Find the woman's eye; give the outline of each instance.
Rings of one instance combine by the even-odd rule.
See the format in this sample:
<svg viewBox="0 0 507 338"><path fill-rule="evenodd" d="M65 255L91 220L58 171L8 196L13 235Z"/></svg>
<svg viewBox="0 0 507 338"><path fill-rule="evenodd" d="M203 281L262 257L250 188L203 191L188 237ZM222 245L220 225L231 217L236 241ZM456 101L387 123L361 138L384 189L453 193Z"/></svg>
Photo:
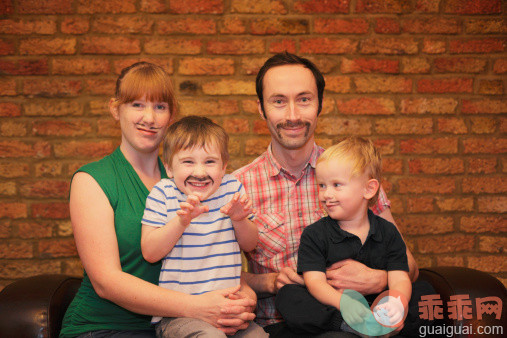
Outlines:
<svg viewBox="0 0 507 338"><path fill-rule="evenodd" d="M161 104L160 105L156 105L155 109L156 108L158 110L165 110L169 108L165 105Z"/></svg>
<svg viewBox="0 0 507 338"><path fill-rule="evenodd" d="M133 102L132 105L134 108L138 108L142 107L142 104L137 102Z"/></svg>

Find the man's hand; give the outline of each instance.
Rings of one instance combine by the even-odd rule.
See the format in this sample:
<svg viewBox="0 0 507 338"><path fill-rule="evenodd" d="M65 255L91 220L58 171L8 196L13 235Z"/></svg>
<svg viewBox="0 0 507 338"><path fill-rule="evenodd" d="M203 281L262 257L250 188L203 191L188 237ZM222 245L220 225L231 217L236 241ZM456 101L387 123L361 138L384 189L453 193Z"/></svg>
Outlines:
<svg viewBox="0 0 507 338"><path fill-rule="evenodd" d="M189 195L186 202L180 203L180 210L176 211L176 213L180 218L181 222L183 226L187 226L190 224L191 220L197 217L203 213L209 211L209 207L200 203L200 198L195 195Z"/></svg>
<svg viewBox="0 0 507 338"><path fill-rule="evenodd" d="M274 292L272 293L277 293L284 285L289 284L297 284L304 285L304 281L302 276L298 275L292 268L288 267L284 267L276 276L275 280L274 281Z"/></svg>
<svg viewBox="0 0 507 338"><path fill-rule="evenodd" d="M245 194L241 197L238 191L229 202L220 209L221 212L229 216L232 221L240 221L248 217L253 211L252 207L252 203Z"/></svg>
<svg viewBox="0 0 507 338"><path fill-rule="evenodd" d="M382 270L377 270L369 268L363 264L351 259L347 259L335 263L328 268L326 274L329 284L333 286L336 289L352 289L364 295L379 293L387 288L387 272Z"/></svg>

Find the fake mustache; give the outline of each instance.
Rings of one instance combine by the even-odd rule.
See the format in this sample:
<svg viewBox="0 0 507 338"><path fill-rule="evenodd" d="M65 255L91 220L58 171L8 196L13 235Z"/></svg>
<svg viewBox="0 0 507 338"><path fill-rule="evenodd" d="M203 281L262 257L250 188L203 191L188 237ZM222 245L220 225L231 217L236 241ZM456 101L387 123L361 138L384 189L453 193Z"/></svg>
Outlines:
<svg viewBox="0 0 507 338"><path fill-rule="evenodd" d="M188 181L191 180L195 181L202 182L209 180L212 182L213 185L214 181L210 176L198 177L194 176L190 176L186 178L184 182L186 185Z"/></svg>

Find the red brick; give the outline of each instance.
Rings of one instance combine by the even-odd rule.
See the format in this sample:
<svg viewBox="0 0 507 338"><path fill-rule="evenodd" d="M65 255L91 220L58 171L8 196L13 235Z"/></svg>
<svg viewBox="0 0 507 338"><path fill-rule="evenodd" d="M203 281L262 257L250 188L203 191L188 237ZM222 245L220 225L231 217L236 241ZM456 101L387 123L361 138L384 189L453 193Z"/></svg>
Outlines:
<svg viewBox="0 0 507 338"><path fill-rule="evenodd" d="M436 203L441 212L453 212L457 211L468 212L472 212L474 208L474 199L471 197L465 197L463 198L437 198Z"/></svg>
<svg viewBox="0 0 507 338"><path fill-rule="evenodd" d="M407 212L412 213L429 213L434 211L434 198L428 197L415 197L411 198L407 198ZM452 227L452 219L450 219L451 227L449 231L451 231ZM397 218L397 224L400 224L398 217ZM419 220L422 218L415 218ZM406 222L409 223L409 221Z"/></svg>
<svg viewBox="0 0 507 338"><path fill-rule="evenodd" d="M226 131L230 134L244 134L249 132L249 121L243 118L228 118L226 119L225 119L222 126L223 126Z"/></svg>
<svg viewBox="0 0 507 338"><path fill-rule="evenodd" d="M48 0L44 1L34 0L16 0L18 14L49 14L53 15L58 14L71 14L73 11L72 6L73 0Z"/></svg>
<svg viewBox="0 0 507 338"><path fill-rule="evenodd" d="M85 58L74 58L70 59L53 59L52 66L53 74L66 75L79 75L102 74L106 74L110 72L110 65L108 60L104 59L99 59L95 58L91 59Z"/></svg>
<svg viewBox="0 0 507 338"><path fill-rule="evenodd" d="M249 114L253 114L257 117L258 113L259 115L258 109L258 105L256 100L242 100L242 104L241 105L244 112Z"/></svg>
<svg viewBox="0 0 507 338"><path fill-rule="evenodd" d="M35 265L33 261L25 260L7 260L3 261L0 261L0 271L2 271L2 278L18 279L25 278L40 274L58 274L62 273L61 268L61 262L55 260L45 261L38 261Z"/></svg>
<svg viewBox="0 0 507 338"><path fill-rule="evenodd" d="M265 121L263 120L259 121L259 120L255 121L254 120L253 133L256 135L270 135L270 132Z"/></svg>
<svg viewBox="0 0 507 338"><path fill-rule="evenodd" d="M412 99L402 99L400 107L402 114L454 114L458 103L456 99L450 98L414 98Z"/></svg>
<svg viewBox="0 0 507 338"><path fill-rule="evenodd" d="M221 34L242 34L246 32L247 23L248 21L247 20L234 17L226 17L221 20L219 30Z"/></svg>
<svg viewBox="0 0 507 338"><path fill-rule="evenodd" d="M450 266L465 267L465 265L463 257L459 257L457 256L453 253L451 253L451 256L447 256L439 255L436 258L436 265L439 266Z"/></svg>
<svg viewBox="0 0 507 338"><path fill-rule="evenodd" d="M50 149L49 148L49 144L46 142L41 142L31 143L18 141L14 140L4 141L0 142L0 158L9 158L32 157L45 157L49 156Z"/></svg>
<svg viewBox="0 0 507 338"><path fill-rule="evenodd" d="M460 118L441 118L437 120L437 127L438 131L443 133L460 134L466 134L468 131L466 124L464 120Z"/></svg>
<svg viewBox="0 0 507 338"><path fill-rule="evenodd" d="M362 98L353 99L347 100L337 100L336 103L337 110L339 114L354 115L391 115L395 114L395 106L394 102L390 99L384 98L370 98L364 97Z"/></svg>
<svg viewBox="0 0 507 338"><path fill-rule="evenodd" d="M434 61L435 71L442 73L480 73L485 71L486 65L486 60L482 59L470 58L436 58Z"/></svg>
<svg viewBox="0 0 507 338"><path fill-rule="evenodd" d="M0 259L6 259L33 258L33 249L32 244L28 242L14 241L8 241L0 244Z"/></svg>
<svg viewBox="0 0 507 338"><path fill-rule="evenodd" d="M100 17L92 21L92 27L91 32L99 33L114 34L148 34L152 33L152 29L154 25L154 20L149 20L142 17L120 16L106 16L104 17Z"/></svg>
<svg viewBox="0 0 507 338"><path fill-rule="evenodd" d="M486 99L482 100L463 100L461 109L462 113L467 114L502 114L507 113L507 103L503 100L495 100Z"/></svg>
<svg viewBox="0 0 507 338"><path fill-rule="evenodd" d="M248 81L229 79L223 79L225 80L213 81L207 82L202 84L202 90L204 94L213 95L255 95L255 83L249 79Z"/></svg>
<svg viewBox="0 0 507 338"><path fill-rule="evenodd" d="M30 102L24 105L24 115L29 116L34 116L38 117L43 116L79 116L83 114L83 107L81 103L74 100L66 101L68 100L55 101L57 100L39 100L35 101L30 99Z"/></svg>
<svg viewBox="0 0 507 338"><path fill-rule="evenodd" d="M0 21L0 34L5 34L22 35L33 34L50 35L56 33L56 21L51 19L41 20L20 20L4 19Z"/></svg>
<svg viewBox="0 0 507 338"><path fill-rule="evenodd" d="M194 0L190 6L187 0L171 0L169 6L171 13L184 14L194 13L197 14L220 14L224 12L224 0Z"/></svg>
<svg viewBox="0 0 507 338"><path fill-rule="evenodd" d="M242 59L241 62L241 68L243 72L244 73L248 75L256 75L266 60L264 56L263 58L252 58Z"/></svg>
<svg viewBox="0 0 507 338"><path fill-rule="evenodd" d="M69 193L70 182L67 180L63 181L51 180L38 180L24 183L20 185L20 192L21 196L32 198L64 198L68 197Z"/></svg>
<svg viewBox="0 0 507 338"><path fill-rule="evenodd" d="M74 157L78 156L93 157L102 157L111 153L114 149L114 145L109 141L72 141L70 142L66 142L58 143L54 144L54 153L56 158L65 157Z"/></svg>
<svg viewBox="0 0 507 338"><path fill-rule="evenodd" d="M13 0L4 0L0 1L0 15L11 14L15 13L14 12L14 7Z"/></svg>
<svg viewBox="0 0 507 338"><path fill-rule="evenodd" d="M316 13L349 13L349 4L350 0L297 0L294 4L294 9L296 13L303 13L307 14Z"/></svg>
<svg viewBox="0 0 507 338"><path fill-rule="evenodd" d="M457 234L450 234L452 235L436 236L421 238L417 240L419 252L422 253L451 253L469 251L473 249L475 240L474 236L465 235Z"/></svg>
<svg viewBox="0 0 507 338"><path fill-rule="evenodd" d="M362 40L359 46L359 52L363 54L387 54L391 55L410 54L416 54L418 51L418 43L415 39L411 38L367 38Z"/></svg>
<svg viewBox="0 0 507 338"><path fill-rule="evenodd" d="M417 81L417 91L420 93L473 93L473 79L469 78L441 78L437 79L433 78L427 79L421 79Z"/></svg>
<svg viewBox="0 0 507 338"><path fill-rule="evenodd" d="M460 230L465 232L478 233L490 232L495 233L505 233L507 230L507 218L502 216L480 215L474 215L472 216L465 216L460 218Z"/></svg>
<svg viewBox="0 0 507 338"><path fill-rule="evenodd" d="M240 55L257 54L261 54L265 52L265 44L264 40L260 39L230 39L226 40L219 40L209 41L207 45L206 49L209 54L217 54Z"/></svg>
<svg viewBox="0 0 507 338"><path fill-rule="evenodd" d="M454 158L420 158L416 159L412 159L408 161L409 173L412 174L453 174L464 173L464 164L462 159Z"/></svg>
<svg viewBox="0 0 507 338"><path fill-rule="evenodd" d="M356 13L393 13L395 14L406 13L410 11L410 3L404 0L357 0L356 9Z"/></svg>
<svg viewBox="0 0 507 338"><path fill-rule="evenodd" d="M375 21L375 32L379 34L399 34L401 31L401 27L399 21L395 19L391 18L384 17L382 18L377 18Z"/></svg>
<svg viewBox="0 0 507 338"><path fill-rule="evenodd" d="M77 252L75 245L74 239L65 239L59 238L57 239L45 240L39 241L38 248L39 253L41 258L65 257L69 257L76 256Z"/></svg>
<svg viewBox="0 0 507 338"><path fill-rule="evenodd" d="M64 54L68 55L76 53L76 39L72 38L33 38L31 39L25 39L20 41L19 50L20 55L55 55Z"/></svg>
<svg viewBox="0 0 507 338"><path fill-rule="evenodd" d="M403 32L415 34L456 34L460 32L460 22L456 19L451 18L433 17L429 17L431 18L404 19L401 21L401 25Z"/></svg>
<svg viewBox="0 0 507 338"><path fill-rule="evenodd" d="M333 92L342 93L346 93L350 92L351 86L351 81L349 77L341 76L326 76L326 90Z"/></svg>
<svg viewBox="0 0 507 338"><path fill-rule="evenodd" d="M23 93L28 95L32 95L46 97L54 97L77 96L81 92L82 86L81 81L75 80L49 79L51 80L41 79L36 79L32 80L25 80L23 83Z"/></svg>
<svg viewBox="0 0 507 338"><path fill-rule="evenodd" d="M0 132L1 136L7 137L22 136L26 136L27 132L27 130L25 122L15 121L10 120L12 121L7 121L0 123Z"/></svg>
<svg viewBox="0 0 507 338"><path fill-rule="evenodd" d="M356 91L359 93L412 93L412 80L408 78L396 77L358 77L354 79L356 87Z"/></svg>
<svg viewBox="0 0 507 338"><path fill-rule="evenodd" d="M399 60L372 59L361 58L353 59L343 58L341 65L341 73L346 73L399 73Z"/></svg>
<svg viewBox="0 0 507 338"><path fill-rule="evenodd" d="M497 177L464 177L462 184L462 189L464 193L484 194L493 193L503 193L507 192L507 183L503 178Z"/></svg>
<svg viewBox="0 0 507 338"><path fill-rule="evenodd" d="M0 55L11 55L15 54L15 48L14 41L10 40L0 39Z"/></svg>
<svg viewBox="0 0 507 338"><path fill-rule="evenodd" d="M86 84L87 92L93 95L109 95L115 91L115 88L116 80L112 78L110 79L90 79L86 80Z"/></svg>
<svg viewBox="0 0 507 338"><path fill-rule="evenodd" d="M37 218L58 219L67 219L70 215L68 204L67 202L42 202L40 203L33 203L31 206L31 217Z"/></svg>
<svg viewBox="0 0 507 338"><path fill-rule="evenodd" d="M319 119L319 124L317 125L316 132L318 134L324 134L328 135L333 136L339 135L343 137L345 135L370 135L372 130L371 123L368 119L353 119L341 118L323 117Z"/></svg>
<svg viewBox="0 0 507 338"><path fill-rule="evenodd" d="M97 135L101 136L112 137L117 137L121 136L121 131L118 122L112 119L108 118L106 119L102 119L97 121Z"/></svg>
<svg viewBox="0 0 507 338"><path fill-rule="evenodd" d="M215 116L219 115L221 116L238 114L239 108L238 104L236 100L197 100L193 99L191 100L180 100L180 112L182 116L192 115L207 116Z"/></svg>
<svg viewBox="0 0 507 338"><path fill-rule="evenodd" d="M115 74L120 74L123 69L137 62L144 61L156 64L163 68L169 74L173 74L173 59L166 57L155 58L151 57L141 57L139 58L122 58L118 60L113 61L113 70Z"/></svg>
<svg viewBox="0 0 507 338"><path fill-rule="evenodd" d="M400 141L400 152L403 154L455 154L458 152L458 143L457 139L453 138L445 137L439 138L428 138L408 139Z"/></svg>
<svg viewBox="0 0 507 338"><path fill-rule="evenodd" d="M395 143L394 139L378 139L374 141L374 146L378 149L381 155L390 155L394 154Z"/></svg>
<svg viewBox="0 0 507 338"><path fill-rule="evenodd" d="M485 252L502 254L507 246L507 238L505 237L481 236L478 240L479 246L479 250Z"/></svg>
<svg viewBox="0 0 507 338"><path fill-rule="evenodd" d="M424 39L423 42L423 52L429 54L440 54L445 53L446 49L446 42L442 40L438 40Z"/></svg>
<svg viewBox="0 0 507 338"><path fill-rule="evenodd" d="M230 59L218 58L185 58L180 60L179 65L179 73L185 75L230 75L234 74L234 60Z"/></svg>
<svg viewBox="0 0 507 338"><path fill-rule="evenodd" d="M13 61L4 60L0 61L0 72L5 75L46 75L49 73L49 69L48 64L46 59L35 59L31 60L11 60Z"/></svg>
<svg viewBox="0 0 507 338"><path fill-rule="evenodd" d="M89 19L88 18L78 17L73 17L69 18L65 18L62 20L60 28L62 33L67 34L84 34L88 32L90 27Z"/></svg>
<svg viewBox="0 0 507 338"><path fill-rule="evenodd" d="M502 95L504 92L503 80L480 80L479 85L477 92L478 94L493 95Z"/></svg>
<svg viewBox="0 0 507 338"><path fill-rule="evenodd" d="M140 5L140 9L142 12L153 13L163 13L167 10L166 5L164 0L141 0Z"/></svg>
<svg viewBox="0 0 507 338"><path fill-rule="evenodd" d="M457 14L494 14L503 12L501 7L502 3L501 0L447 0L443 8L444 13Z"/></svg>
<svg viewBox="0 0 507 338"><path fill-rule="evenodd" d="M363 34L367 33L369 28L369 24L367 20L358 18L356 19L349 19L327 18L315 18L314 25L314 33L340 34L338 33L353 34Z"/></svg>
<svg viewBox="0 0 507 338"><path fill-rule="evenodd" d="M478 212L483 213L505 213L506 208L507 204L507 196L479 196L477 199L477 208Z"/></svg>
<svg viewBox="0 0 507 338"><path fill-rule="evenodd" d="M50 121L37 121L33 123L33 127L32 131L34 135L41 136L79 136L87 134L93 131L89 122L81 121L74 121L52 120Z"/></svg>
<svg viewBox="0 0 507 338"><path fill-rule="evenodd" d="M267 148L271 141L271 137L265 137L263 138L259 138L247 139L245 145L245 149L244 151L246 156L257 156L261 154L266 151Z"/></svg>
<svg viewBox="0 0 507 338"><path fill-rule="evenodd" d="M490 134L495 132L497 128L497 122L498 122L495 118L487 117L474 117L470 118L470 129L472 133L479 134Z"/></svg>
<svg viewBox="0 0 507 338"><path fill-rule="evenodd" d="M16 81L15 80L11 80L1 79L0 77L0 95L5 96L13 96L17 95L16 85Z"/></svg>
<svg viewBox="0 0 507 338"><path fill-rule="evenodd" d="M325 57L327 56L320 57L312 56L308 56L308 59L314 63L323 74L325 74L329 73L334 70L337 65L337 60L333 58Z"/></svg>
<svg viewBox="0 0 507 338"><path fill-rule="evenodd" d="M463 148L464 153L469 154L501 154L507 152L507 139L501 138L496 138L489 137L485 138L467 138L462 141L464 149Z"/></svg>
<svg viewBox="0 0 507 338"><path fill-rule="evenodd" d="M54 177L61 176L63 172L63 165L60 161L56 162L52 161L52 162L47 161L45 162L40 162L35 165L35 176L38 177Z"/></svg>
<svg viewBox="0 0 507 338"><path fill-rule="evenodd" d="M285 3L281 0L260 0L256 1L246 0L231 0L231 12L243 13L260 14L262 13L267 14L287 14L287 9Z"/></svg>
<svg viewBox="0 0 507 338"><path fill-rule="evenodd" d="M489 53L500 52L504 51L504 41L500 39L490 38L482 39L453 40L449 42L449 53Z"/></svg>
<svg viewBox="0 0 507 338"><path fill-rule="evenodd" d="M416 12L431 13L438 13L439 9L439 5L441 1L442 0L417 0L415 7Z"/></svg>
<svg viewBox="0 0 507 338"><path fill-rule="evenodd" d="M308 33L309 24L308 20L302 19L285 19L271 18L269 19L256 19L251 22L251 34L258 35L264 35L287 34L303 34Z"/></svg>
<svg viewBox="0 0 507 338"><path fill-rule="evenodd" d="M384 119L380 119L375 122L375 130L380 134L395 135L399 135L406 134L411 135L432 134L433 122L430 118L386 118Z"/></svg>
<svg viewBox="0 0 507 338"><path fill-rule="evenodd" d="M136 11L135 0L78 0L77 7L77 12L81 14L109 13L135 13Z"/></svg>
<svg viewBox="0 0 507 338"><path fill-rule="evenodd" d="M111 117L110 112L108 107L108 103L104 100L103 99L99 100L92 100L88 102L88 106L87 109L92 116L99 116L106 117L104 116Z"/></svg>
<svg viewBox="0 0 507 338"><path fill-rule="evenodd" d="M25 203L11 202L12 203L1 202L0 205L0 218L8 218L13 219L26 218L27 216L27 206Z"/></svg>
<svg viewBox="0 0 507 338"><path fill-rule="evenodd" d="M203 44L200 39L191 39L169 38L151 38L145 42L145 51L149 54L197 54L201 53L201 49Z"/></svg>
<svg viewBox="0 0 507 338"><path fill-rule="evenodd" d="M497 18L493 19L469 19L464 22L464 29L465 33L472 34L501 34L507 32L506 22L505 18Z"/></svg>
<svg viewBox="0 0 507 338"><path fill-rule="evenodd" d="M39 221L26 221L18 224L18 228L19 236L26 239L29 238L40 238L51 237L52 233L52 221L41 222Z"/></svg>
<svg viewBox="0 0 507 338"><path fill-rule="evenodd" d="M161 20L157 22L157 32L160 34L215 34L217 30L215 21L210 19L203 19L186 18L182 19Z"/></svg>
<svg viewBox="0 0 507 338"><path fill-rule="evenodd" d="M406 58L402 58L402 73L409 74L414 74L429 73L431 68L430 62L427 58L419 57L413 58L415 57L404 57Z"/></svg>
<svg viewBox="0 0 507 338"><path fill-rule="evenodd" d="M404 235L413 235L436 234L440 234L452 232L454 223L452 217L432 216L433 215L423 216L418 216L410 215L408 216L403 216L397 217L397 224Z"/></svg>
<svg viewBox="0 0 507 338"><path fill-rule="evenodd" d="M0 117L16 117L21 116L21 110L19 105L14 103L7 102L3 102L1 103L0 104Z"/></svg>
<svg viewBox="0 0 507 338"><path fill-rule="evenodd" d="M318 37L316 38L306 38L300 40L300 53L305 54L350 54L355 53L358 43L350 39L344 38L339 39L325 38Z"/></svg>
<svg viewBox="0 0 507 338"><path fill-rule="evenodd" d="M496 74L503 74L507 72L507 59L497 59L499 60L495 60L494 64L493 69Z"/></svg>
<svg viewBox="0 0 507 338"><path fill-rule="evenodd" d="M17 194L17 187L15 183L16 182L10 181L12 182L4 182L0 183L0 195L6 196L7 197L11 197Z"/></svg>
<svg viewBox="0 0 507 338"><path fill-rule="evenodd" d="M474 269L482 271L489 273L496 273L503 272L507 269L506 264L505 255L498 256L494 256L489 256L467 257L468 263L468 267Z"/></svg>
<svg viewBox="0 0 507 338"><path fill-rule="evenodd" d="M27 163L0 163L0 177L7 178L27 177L29 173L29 168Z"/></svg>
<svg viewBox="0 0 507 338"><path fill-rule="evenodd" d="M385 156L382 160L382 173L389 174L402 174L403 172L403 162L404 161L390 158L385 158Z"/></svg>
<svg viewBox="0 0 507 338"><path fill-rule="evenodd" d="M81 52L84 54L120 54L118 55L127 54L137 54L141 51L139 39L120 36L116 37L104 37L84 37L81 42Z"/></svg>
<svg viewBox="0 0 507 338"><path fill-rule="evenodd" d="M482 174L490 174L496 172L497 160L494 158L471 158L467 160L468 166L467 165L469 174L470 173L477 174L481 173Z"/></svg>

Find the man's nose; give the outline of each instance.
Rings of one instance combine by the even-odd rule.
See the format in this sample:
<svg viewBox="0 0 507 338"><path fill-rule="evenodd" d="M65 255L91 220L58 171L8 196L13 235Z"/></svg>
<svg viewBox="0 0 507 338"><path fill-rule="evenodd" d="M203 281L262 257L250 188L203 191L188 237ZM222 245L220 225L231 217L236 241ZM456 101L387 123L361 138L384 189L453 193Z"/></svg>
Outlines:
<svg viewBox="0 0 507 338"><path fill-rule="evenodd" d="M290 120L299 120L300 116L299 115L299 110L295 102L291 100L287 106L287 119Z"/></svg>

